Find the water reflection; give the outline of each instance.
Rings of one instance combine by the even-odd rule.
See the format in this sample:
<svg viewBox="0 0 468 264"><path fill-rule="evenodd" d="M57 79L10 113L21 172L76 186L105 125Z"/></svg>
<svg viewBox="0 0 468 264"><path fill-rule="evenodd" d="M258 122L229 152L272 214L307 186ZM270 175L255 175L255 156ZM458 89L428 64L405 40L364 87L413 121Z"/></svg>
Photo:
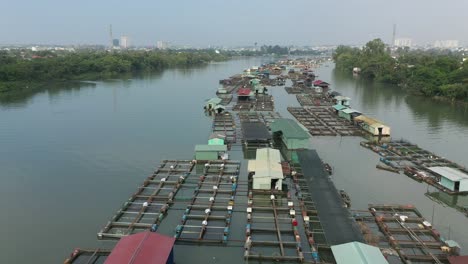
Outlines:
<svg viewBox="0 0 468 264"><path fill-rule="evenodd" d="M16 89L16 90L3 93L0 93L0 107L11 108L15 108L26 107L34 95L42 93L47 93L51 99L63 93L69 94L73 93L78 92L82 89L94 88L97 84L90 82L57 82L34 88L26 89Z"/></svg>
<svg viewBox="0 0 468 264"><path fill-rule="evenodd" d="M452 104L448 102L443 102L435 100L428 98L424 98L420 96L409 96L405 98L405 102L409 108L413 111L414 115L419 118L427 118L428 123L430 128L439 128L448 120L461 124L468 127L468 105L458 104Z"/></svg>

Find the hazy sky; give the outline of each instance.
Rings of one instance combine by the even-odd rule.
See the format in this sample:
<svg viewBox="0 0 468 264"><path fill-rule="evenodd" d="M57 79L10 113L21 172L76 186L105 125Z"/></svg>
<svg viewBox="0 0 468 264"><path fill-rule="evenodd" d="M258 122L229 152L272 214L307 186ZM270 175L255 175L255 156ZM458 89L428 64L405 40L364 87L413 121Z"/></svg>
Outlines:
<svg viewBox="0 0 468 264"><path fill-rule="evenodd" d="M264 0L237 1L233 0L136 0L132 1L86 0L75 1L59 0L0 0L1 11L0 20L0 44L105 44L109 43L108 25L112 24L114 38L127 34L132 44L139 45L154 45L157 40L164 40L176 44L205 45L251 45L255 42L261 44L304 45L339 44L361 44L378 37L388 42L392 39L392 24L397 24L397 37L411 37L414 43L422 44L447 39L459 39L461 44L468 44L468 0L292 0L288 1Z"/></svg>

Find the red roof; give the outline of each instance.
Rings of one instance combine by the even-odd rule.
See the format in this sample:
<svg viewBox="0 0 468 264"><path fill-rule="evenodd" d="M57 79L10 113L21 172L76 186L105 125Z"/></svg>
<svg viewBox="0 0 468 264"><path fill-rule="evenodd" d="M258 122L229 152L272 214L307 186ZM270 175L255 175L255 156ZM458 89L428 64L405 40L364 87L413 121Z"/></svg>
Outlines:
<svg viewBox="0 0 468 264"><path fill-rule="evenodd" d="M240 88L237 93L240 96L246 96L250 95L251 91L249 88Z"/></svg>
<svg viewBox="0 0 468 264"><path fill-rule="evenodd" d="M468 256L449 256L448 259L450 264L464 264L468 263Z"/></svg>
<svg viewBox="0 0 468 264"><path fill-rule="evenodd" d="M324 81L320 80L317 80L313 82L314 85L318 85L322 83Z"/></svg>
<svg viewBox="0 0 468 264"><path fill-rule="evenodd" d="M107 264L166 264L171 252L176 238L166 236L156 233L147 231L124 237L116 245L104 263Z"/></svg>

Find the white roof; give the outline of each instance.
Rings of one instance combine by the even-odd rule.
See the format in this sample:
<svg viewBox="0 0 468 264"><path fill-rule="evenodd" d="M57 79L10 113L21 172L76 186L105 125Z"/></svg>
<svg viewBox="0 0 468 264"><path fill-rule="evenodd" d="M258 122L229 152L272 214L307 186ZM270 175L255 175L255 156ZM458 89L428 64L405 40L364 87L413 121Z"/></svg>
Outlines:
<svg viewBox="0 0 468 264"><path fill-rule="evenodd" d="M281 156L279 150L270 148L263 148L261 149L257 149L256 154L256 160L250 160L248 164L248 172L255 172L254 178L267 177L274 179L282 179L283 175L281 163Z"/></svg>
<svg viewBox="0 0 468 264"><path fill-rule="evenodd" d="M267 177L273 179L283 179L283 176L282 167L280 163L272 162L264 160L250 160L248 166L248 170L253 172L254 170L255 174L252 178L263 178Z"/></svg>
<svg viewBox="0 0 468 264"><path fill-rule="evenodd" d="M430 167L428 168L429 170L438 174L445 178L450 179L448 180L455 181L468 180L468 175L456 169L449 167L442 167L439 166L435 167Z"/></svg>
<svg viewBox="0 0 468 264"><path fill-rule="evenodd" d="M332 251L337 264L359 263L364 264L388 264L388 262L383 255L379 248L358 242L351 242L349 243L331 246Z"/></svg>
<svg viewBox="0 0 468 264"><path fill-rule="evenodd" d="M350 98L345 96L335 96L334 98L337 100L350 100Z"/></svg>

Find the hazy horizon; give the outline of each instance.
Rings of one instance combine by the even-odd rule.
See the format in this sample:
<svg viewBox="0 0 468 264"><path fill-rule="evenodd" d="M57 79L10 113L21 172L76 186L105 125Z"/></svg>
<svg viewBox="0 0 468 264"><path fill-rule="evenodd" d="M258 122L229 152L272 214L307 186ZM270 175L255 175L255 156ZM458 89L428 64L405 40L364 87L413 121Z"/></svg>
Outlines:
<svg viewBox="0 0 468 264"><path fill-rule="evenodd" d="M211 0L195 1L186 0L157 3L145 0L137 2L95 1L85 0L77 2L47 0L29 3L25 1L2 1L5 11L0 18L0 44L56 44L60 45L81 44L109 44L109 25L112 24L114 38L120 38L123 34L129 37L131 45L144 46L155 45L158 40L166 41L178 45L205 46L211 45L222 46L241 46L252 45L256 42L260 45L312 45L363 44L374 38L380 38L387 43L391 42L392 36L393 24L397 25L396 38L411 38L414 44L420 45L441 40L456 39L462 44L468 43L468 35L464 26L468 21L468 17L464 13L468 8L468 1L456 0L448 0L443 3L435 0L392 1L374 0L360 0L345 2L335 0L323 1L297 0L288 2L271 0L245 1L238 3Z"/></svg>

